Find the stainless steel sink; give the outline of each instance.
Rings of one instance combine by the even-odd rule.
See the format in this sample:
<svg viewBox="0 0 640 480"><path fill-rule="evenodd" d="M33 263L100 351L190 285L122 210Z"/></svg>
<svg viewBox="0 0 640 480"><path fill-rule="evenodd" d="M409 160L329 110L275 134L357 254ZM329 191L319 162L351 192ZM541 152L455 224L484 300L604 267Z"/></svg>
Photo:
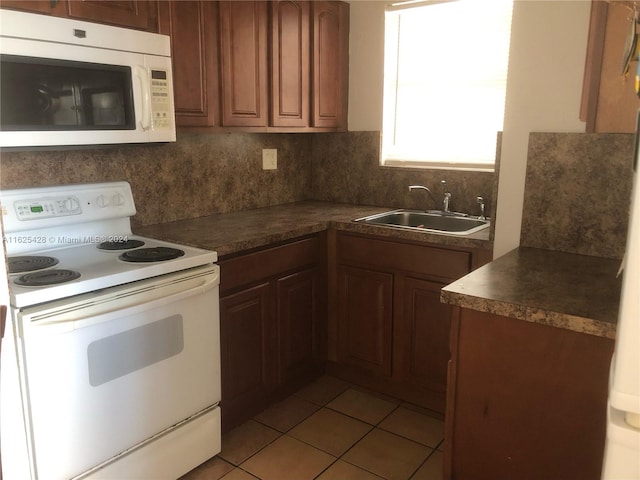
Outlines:
<svg viewBox="0 0 640 480"><path fill-rule="evenodd" d="M415 230L425 231L429 231L454 235L468 235L479 231L489 227L490 221L464 215L446 212L432 211L427 212L411 210L395 210L357 219L355 221L378 225L397 227Z"/></svg>

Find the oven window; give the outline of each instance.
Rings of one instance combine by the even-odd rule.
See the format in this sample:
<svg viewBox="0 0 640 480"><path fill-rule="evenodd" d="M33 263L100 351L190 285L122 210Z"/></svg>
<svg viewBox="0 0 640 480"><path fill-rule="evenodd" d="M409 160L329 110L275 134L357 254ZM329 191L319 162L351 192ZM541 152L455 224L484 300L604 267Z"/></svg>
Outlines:
<svg viewBox="0 0 640 480"><path fill-rule="evenodd" d="M89 372L89 383L95 387L179 354L184 349L183 319L182 315L174 315L169 317L95 341L89 344L87 349Z"/></svg>
<svg viewBox="0 0 640 480"><path fill-rule="evenodd" d="M0 55L0 78L0 125L3 131L17 131L76 130L135 129L135 118L133 102L131 69L128 67L7 55Z"/></svg>

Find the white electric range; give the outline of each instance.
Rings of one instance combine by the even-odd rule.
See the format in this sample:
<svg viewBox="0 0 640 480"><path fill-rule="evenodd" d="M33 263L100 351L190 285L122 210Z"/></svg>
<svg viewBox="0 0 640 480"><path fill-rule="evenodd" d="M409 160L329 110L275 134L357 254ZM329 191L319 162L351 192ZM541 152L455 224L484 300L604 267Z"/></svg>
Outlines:
<svg viewBox="0 0 640 480"><path fill-rule="evenodd" d="M79 478L177 478L220 451L220 423L219 270L216 252L136 236L131 232L130 219L136 212L131 188L127 182L114 182L0 191L9 277L10 315L2 351L1 416L4 478L58 479Z"/></svg>

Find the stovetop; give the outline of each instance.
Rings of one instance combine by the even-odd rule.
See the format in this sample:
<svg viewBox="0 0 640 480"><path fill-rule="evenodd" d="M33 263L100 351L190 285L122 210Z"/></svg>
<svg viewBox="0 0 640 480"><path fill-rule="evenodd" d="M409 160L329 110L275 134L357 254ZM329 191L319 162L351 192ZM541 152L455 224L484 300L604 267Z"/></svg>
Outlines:
<svg viewBox="0 0 640 480"><path fill-rule="evenodd" d="M62 186L0 192L5 232L5 244L9 261L15 257L38 256L52 257L52 264L26 272L10 273L10 299L12 307L25 307L136 281L177 272L217 262L216 252L138 236L131 233L130 216L136 213L129 184L124 181L111 183ZM51 285L31 286L23 284L33 276L43 275L49 280L65 280ZM98 249L101 242L111 242L112 249ZM123 241L134 248L118 249ZM126 261L122 255L136 257L137 261ZM156 262L151 256L161 253L162 259ZM31 260L22 258L20 264L29 264Z"/></svg>
<svg viewBox="0 0 640 480"><path fill-rule="evenodd" d="M138 248L172 248L184 251L183 255L175 259L154 262L133 263L121 260L119 257L125 250L99 250L96 244L76 245L64 248L29 252L29 255L43 255L57 259L58 263L39 272L63 269L78 272L81 276L67 282L39 287L23 286L15 282L26 273L10 273L11 304L16 308L45 302L135 281L172 273L207 264L217 262L217 254L213 252L137 236L131 238L143 241L145 246Z"/></svg>

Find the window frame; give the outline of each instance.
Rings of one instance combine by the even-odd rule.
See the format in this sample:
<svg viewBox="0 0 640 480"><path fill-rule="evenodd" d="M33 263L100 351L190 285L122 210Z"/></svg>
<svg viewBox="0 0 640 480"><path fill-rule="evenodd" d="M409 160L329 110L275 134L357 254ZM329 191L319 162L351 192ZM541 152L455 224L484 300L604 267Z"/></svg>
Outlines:
<svg viewBox="0 0 640 480"><path fill-rule="evenodd" d="M379 164L383 167L472 171L487 172L495 172L500 149L498 144L504 124L504 117L508 76L508 68L510 44L510 31L512 24L513 1L511 1L508 29L509 33L506 40L506 49L504 85L504 99L502 103L502 120L495 136L495 148L493 158L489 159L467 160L463 159L459 161L450 158L441 160L425 159L417 155L403 155L400 149L384 147L390 136L394 139L398 122L396 116L398 108L398 53L401 48L398 37L400 33L401 11L440 4L456 2L460 0L413 0L387 5L385 9L385 32L384 36L385 48L383 83L383 113ZM389 14L396 14L398 24L390 26ZM395 47L395 52L389 48L390 36L396 37L391 42ZM489 140L487 136L484 145L488 145ZM460 139L464 138L464 133L460 133ZM390 77L394 78L393 82L388 82Z"/></svg>

